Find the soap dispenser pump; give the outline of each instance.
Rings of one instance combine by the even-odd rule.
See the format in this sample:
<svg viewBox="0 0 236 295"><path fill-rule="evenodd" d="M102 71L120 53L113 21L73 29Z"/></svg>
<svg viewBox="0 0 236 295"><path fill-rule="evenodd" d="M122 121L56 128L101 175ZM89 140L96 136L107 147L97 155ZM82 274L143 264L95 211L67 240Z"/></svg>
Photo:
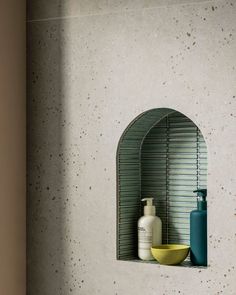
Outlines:
<svg viewBox="0 0 236 295"><path fill-rule="evenodd" d="M153 198L145 198L141 200L147 203L144 207L144 216L141 217L138 221L138 257L143 260L154 260L154 259L151 252L151 248L152 246L156 246L162 244L162 223L160 218L156 216L156 209L154 205L153 204Z"/></svg>
<svg viewBox="0 0 236 295"><path fill-rule="evenodd" d="M206 202L207 190L205 189L198 189L193 192L197 193L197 210L193 210L190 214L190 258L193 265L207 266L207 200Z"/></svg>

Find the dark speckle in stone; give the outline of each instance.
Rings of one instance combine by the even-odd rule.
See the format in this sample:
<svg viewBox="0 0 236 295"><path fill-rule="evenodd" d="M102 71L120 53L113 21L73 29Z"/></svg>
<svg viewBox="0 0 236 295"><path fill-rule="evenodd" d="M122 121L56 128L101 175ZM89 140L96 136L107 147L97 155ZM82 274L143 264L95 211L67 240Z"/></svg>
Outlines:
<svg viewBox="0 0 236 295"><path fill-rule="evenodd" d="M45 189L49 190L51 188L48 187Z"/></svg>
<svg viewBox="0 0 236 295"><path fill-rule="evenodd" d="M90 185L89 189L91 190L92 188Z"/></svg>
<svg viewBox="0 0 236 295"><path fill-rule="evenodd" d="M187 31L187 36L190 37L192 35L188 32Z"/></svg>
<svg viewBox="0 0 236 295"><path fill-rule="evenodd" d="M213 5L212 7L212 11L216 10L215 9Z"/></svg>

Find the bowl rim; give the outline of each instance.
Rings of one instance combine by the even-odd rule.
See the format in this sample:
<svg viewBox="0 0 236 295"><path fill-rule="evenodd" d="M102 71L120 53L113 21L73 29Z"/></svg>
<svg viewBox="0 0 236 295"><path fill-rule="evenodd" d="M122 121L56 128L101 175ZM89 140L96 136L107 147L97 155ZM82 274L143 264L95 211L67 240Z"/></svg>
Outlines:
<svg viewBox="0 0 236 295"><path fill-rule="evenodd" d="M164 251L169 250L167 251L172 251L185 250L190 249L190 246L186 244L162 244L160 245L159 245L151 247L152 250L157 250ZM168 248L169 247L171 248Z"/></svg>

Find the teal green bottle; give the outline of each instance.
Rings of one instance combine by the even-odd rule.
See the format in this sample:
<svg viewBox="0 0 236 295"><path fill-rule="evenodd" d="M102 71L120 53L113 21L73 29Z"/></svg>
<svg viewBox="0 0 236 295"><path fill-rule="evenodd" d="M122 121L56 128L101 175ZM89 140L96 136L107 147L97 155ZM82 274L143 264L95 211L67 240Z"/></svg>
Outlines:
<svg viewBox="0 0 236 295"><path fill-rule="evenodd" d="M193 265L203 266L207 266L207 200L206 202L207 190L205 189L199 189L193 192L197 192L197 210L193 210L190 214L190 258Z"/></svg>

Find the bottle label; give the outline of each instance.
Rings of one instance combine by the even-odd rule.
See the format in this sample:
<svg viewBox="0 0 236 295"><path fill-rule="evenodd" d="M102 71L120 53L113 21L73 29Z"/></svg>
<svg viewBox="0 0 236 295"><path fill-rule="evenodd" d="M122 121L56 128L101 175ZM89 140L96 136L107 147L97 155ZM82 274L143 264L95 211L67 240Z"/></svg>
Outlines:
<svg viewBox="0 0 236 295"><path fill-rule="evenodd" d="M152 240L153 238L152 231L148 231L148 229L143 227L138 227L138 237L139 245L139 249L150 250L150 249L152 246Z"/></svg>

